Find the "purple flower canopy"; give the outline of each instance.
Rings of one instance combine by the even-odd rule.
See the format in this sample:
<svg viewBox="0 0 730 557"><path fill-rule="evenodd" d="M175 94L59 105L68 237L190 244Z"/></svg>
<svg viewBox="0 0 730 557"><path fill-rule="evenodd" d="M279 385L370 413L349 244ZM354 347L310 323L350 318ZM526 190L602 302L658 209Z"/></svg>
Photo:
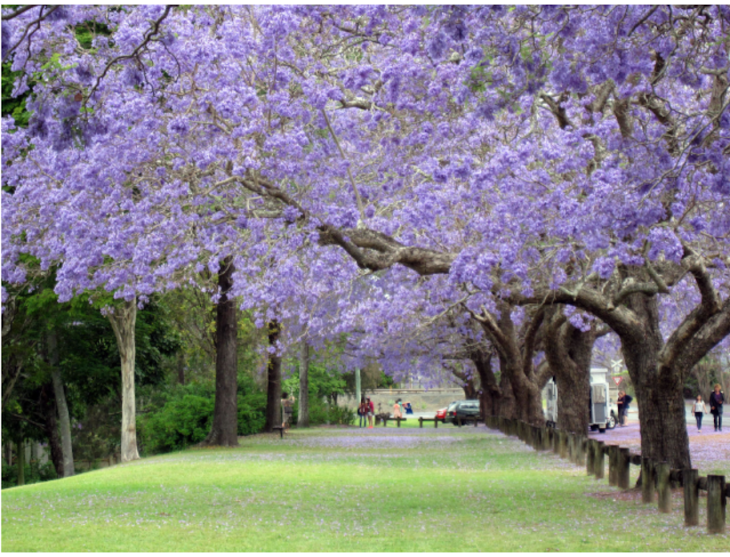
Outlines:
<svg viewBox="0 0 730 557"><path fill-rule="evenodd" d="M20 74L13 94L29 90L28 75L37 75L27 105L32 114L28 128L18 128L11 116L3 118L2 279L12 285L28 277L21 253L37 256L43 269L59 263L56 290L61 300L100 288L143 303L154 293L191 284L218 298L215 286L201 282L201 270L217 271L224 257L234 256L234 294L264 322L276 318L289 323L281 342L332 338L346 332L358 337L354 366L373 356L384 359L395 376L416 365L435 378L459 337L464 317L445 323L442 317L452 310L499 313L498 300L592 286L599 290L623 279L624 268L653 269L660 275L659 291L672 294L663 322L666 338L702 299L703 290L670 270L701 266L721 300L727 300L730 220L730 131L727 101L729 8L715 5L689 14L692 28L675 34L668 9L637 6L392 7L352 6L204 6L196 7L134 6L118 12L103 6L66 6L51 12L39 6L2 22L3 55ZM86 49L73 34L74 25L94 21L103 29ZM584 328L591 318L581 309L570 321ZM422 350L424 337L441 339L436 349Z"/></svg>

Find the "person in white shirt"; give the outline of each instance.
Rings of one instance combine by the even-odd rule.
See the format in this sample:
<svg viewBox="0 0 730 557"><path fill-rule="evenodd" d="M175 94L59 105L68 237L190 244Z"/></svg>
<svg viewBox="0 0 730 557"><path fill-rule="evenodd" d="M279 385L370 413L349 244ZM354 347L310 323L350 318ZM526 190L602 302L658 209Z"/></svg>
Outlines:
<svg viewBox="0 0 730 557"><path fill-rule="evenodd" d="M701 432L702 420L703 416L707 411L705 404L702 400L701 395L698 395L696 401L693 405L693 407L697 424L697 430Z"/></svg>

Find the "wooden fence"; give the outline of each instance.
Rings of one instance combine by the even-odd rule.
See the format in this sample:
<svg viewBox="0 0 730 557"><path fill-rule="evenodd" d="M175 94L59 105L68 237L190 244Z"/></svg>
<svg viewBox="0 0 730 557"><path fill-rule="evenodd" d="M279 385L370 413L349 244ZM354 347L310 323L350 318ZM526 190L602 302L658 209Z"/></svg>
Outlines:
<svg viewBox="0 0 730 557"><path fill-rule="evenodd" d="M83 459L74 461L74 469L81 471L85 471L102 468L110 467L121 462L121 453L117 453L108 456L107 458L101 459Z"/></svg>
<svg viewBox="0 0 730 557"><path fill-rule="evenodd" d="M641 466L642 503L652 503L656 491L658 510L667 514L671 509L671 486L684 487L684 521L687 526L699 525L699 490L707 491L707 529L710 534L723 534L726 527L726 503L730 493L730 485L726 481L725 476L711 475L700 477L697 469L672 470L668 463L654 461L616 445L607 445L602 441L590 439L585 435L574 434L551 428L533 426L521 421L498 417L486 417L485 426L499 430L508 435L515 435L536 450L551 450L562 458L566 458L579 465L586 465L587 474L604 479L606 456L608 461L608 483L623 489L630 489L630 465Z"/></svg>

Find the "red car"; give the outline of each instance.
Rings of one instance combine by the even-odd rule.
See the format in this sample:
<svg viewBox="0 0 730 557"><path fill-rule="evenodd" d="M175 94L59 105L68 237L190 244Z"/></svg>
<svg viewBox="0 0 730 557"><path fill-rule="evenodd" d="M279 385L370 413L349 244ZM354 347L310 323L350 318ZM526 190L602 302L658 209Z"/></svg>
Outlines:
<svg viewBox="0 0 730 557"><path fill-rule="evenodd" d="M443 423L445 423L445 419L448 408L449 407L444 407L444 408L437 410L436 414L435 415L435 419L442 422Z"/></svg>

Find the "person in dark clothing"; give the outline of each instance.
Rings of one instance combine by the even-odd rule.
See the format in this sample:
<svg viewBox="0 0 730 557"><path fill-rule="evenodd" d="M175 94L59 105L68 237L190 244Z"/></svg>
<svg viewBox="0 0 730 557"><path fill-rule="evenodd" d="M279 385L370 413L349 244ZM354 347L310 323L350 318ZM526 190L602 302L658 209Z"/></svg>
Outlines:
<svg viewBox="0 0 730 557"><path fill-rule="evenodd" d="M714 392L709 396L710 411L713 415L715 431L722 431L722 418L724 402L724 394L722 393L720 384L716 384L714 387Z"/></svg>

